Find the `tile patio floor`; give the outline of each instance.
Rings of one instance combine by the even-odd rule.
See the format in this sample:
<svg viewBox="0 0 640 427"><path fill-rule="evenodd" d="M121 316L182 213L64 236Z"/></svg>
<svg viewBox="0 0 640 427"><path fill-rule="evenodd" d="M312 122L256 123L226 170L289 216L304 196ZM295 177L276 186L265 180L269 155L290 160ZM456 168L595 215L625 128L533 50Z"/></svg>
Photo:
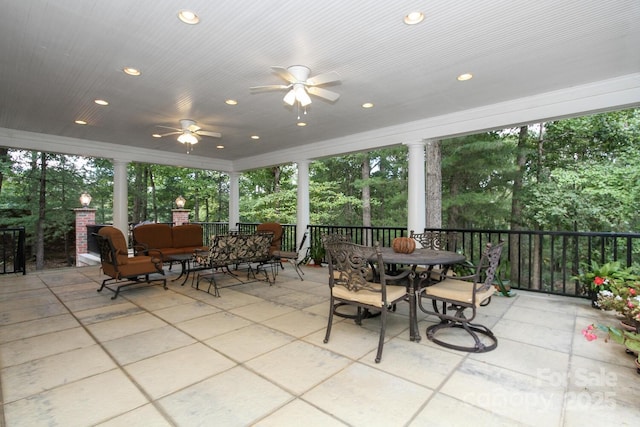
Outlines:
<svg viewBox="0 0 640 427"><path fill-rule="evenodd" d="M360 328L352 320L337 318L329 343L323 343L328 307L327 268L305 268L305 281L300 281L290 267L280 273L273 287L261 282L221 289L221 298L172 282L167 291L158 286L124 290L115 301L110 291L95 292L103 277L96 266L0 276L0 375L2 399L0 425L16 426L300 426L376 426L533 425L537 426L638 425L640 414L640 375L636 374L632 359L617 344L585 341L580 329L606 315L589 307L588 301L516 291L514 298L497 297L483 310L480 322L490 326L499 338L498 349L487 354L469 354L440 348L424 338L425 327L436 319L421 314L420 329L424 339L419 343L409 341L406 303L390 316L382 363L374 364L379 318L367 319Z"/></svg>

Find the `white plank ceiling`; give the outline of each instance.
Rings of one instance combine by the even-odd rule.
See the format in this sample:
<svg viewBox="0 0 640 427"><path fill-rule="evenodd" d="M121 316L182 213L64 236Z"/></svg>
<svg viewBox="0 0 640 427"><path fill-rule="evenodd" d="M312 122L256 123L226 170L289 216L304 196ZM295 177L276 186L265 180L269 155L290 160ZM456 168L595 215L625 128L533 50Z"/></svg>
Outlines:
<svg viewBox="0 0 640 427"><path fill-rule="evenodd" d="M192 119L205 129L222 133L222 139L203 138L191 155L205 162L215 160L239 164L245 159L275 152L290 154L281 161L295 160L296 148L390 127L627 76L637 76L640 71L640 0L501 0L359 1L337 0L312 1L292 0L2 0L0 19L0 129L0 145L8 145L30 133L53 135L55 141L77 141L87 145L106 143L129 148L157 150L158 155L183 157L186 148L173 137L153 138L151 134L164 131L156 126L179 126L179 119ZM334 104L313 96L304 128L296 126L296 110L281 102L286 91L250 93L251 86L283 83L270 66L308 65L313 75L334 71L341 75L341 83L325 87L342 95ZM192 10L202 19L198 25L186 25L176 18L180 9ZM416 9L425 13L425 21L413 27L403 23L403 15ZM126 76L121 69L130 65L143 71L140 77ZM455 77L464 72L473 73L474 79L460 83ZM620 106L636 105L640 99L623 99ZM223 102L230 97L239 101L233 108ZM110 101L106 107L94 104L95 98ZM85 127L73 123L76 118L89 122ZM363 102L374 102L374 108L362 109Z"/></svg>

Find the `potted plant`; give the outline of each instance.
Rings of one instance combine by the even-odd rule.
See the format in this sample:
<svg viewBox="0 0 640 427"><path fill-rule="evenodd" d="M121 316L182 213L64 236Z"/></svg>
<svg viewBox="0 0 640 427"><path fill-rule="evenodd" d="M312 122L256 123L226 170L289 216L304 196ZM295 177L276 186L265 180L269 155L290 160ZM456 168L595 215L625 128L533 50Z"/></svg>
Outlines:
<svg viewBox="0 0 640 427"><path fill-rule="evenodd" d="M640 334L640 281L636 280L628 280L623 282L615 281L609 283L609 290L599 290L596 303L598 308L607 311L611 310L616 311L621 318L622 326L635 332Z"/></svg>
<svg viewBox="0 0 640 427"><path fill-rule="evenodd" d="M634 355L637 373L640 374L640 333L624 330L619 328L602 325L595 325L591 324L581 332L589 342L598 338L596 331L600 331L606 333L605 343L611 340L619 344L625 345L626 353Z"/></svg>
<svg viewBox="0 0 640 427"><path fill-rule="evenodd" d="M314 265L321 266L323 260L325 255L325 250L322 239L320 235L314 235L311 243L309 255L313 261Z"/></svg>
<svg viewBox="0 0 640 427"><path fill-rule="evenodd" d="M589 295L593 308L600 308L597 304L598 296L599 292L604 291L608 291L617 284L638 280L638 276L634 273L633 268L629 267L623 268L620 262L616 261L605 263L601 265L594 261L586 271L576 276L572 277L573 280L577 280L582 289L583 293Z"/></svg>

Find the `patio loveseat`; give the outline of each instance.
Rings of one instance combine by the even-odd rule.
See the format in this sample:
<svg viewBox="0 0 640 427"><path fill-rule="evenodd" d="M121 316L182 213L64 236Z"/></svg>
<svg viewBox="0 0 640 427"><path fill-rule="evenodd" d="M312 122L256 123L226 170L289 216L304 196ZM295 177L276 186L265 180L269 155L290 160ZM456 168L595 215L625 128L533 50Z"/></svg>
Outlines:
<svg viewBox="0 0 640 427"><path fill-rule="evenodd" d="M172 226L168 224L155 224L145 224L137 226L133 229L133 247L136 255L148 254L148 253L161 258L163 262L170 262L172 256L192 254L198 251L208 251L209 248L203 244L203 230L201 225L197 224L185 224L177 226Z"/></svg>
<svg viewBox="0 0 640 427"><path fill-rule="evenodd" d="M274 264L270 262L274 256L269 252L274 233L268 232L258 232L251 234L243 234L237 233L211 236L211 248L207 251L196 251L191 264L199 269L210 268L210 272L198 275L195 288L199 289L199 284L202 279L210 282L207 292L214 286L214 296L220 296L218 286L215 278L216 274L228 274L243 284L238 275L230 271L230 267L237 269L239 265L247 264L247 277L257 279L256 274L260 272L264 273L266 281L271 284L276 275L271 271L271 278L265 267L270 266L274 269ZM257 264L255 269L252 264Z"/></svg>

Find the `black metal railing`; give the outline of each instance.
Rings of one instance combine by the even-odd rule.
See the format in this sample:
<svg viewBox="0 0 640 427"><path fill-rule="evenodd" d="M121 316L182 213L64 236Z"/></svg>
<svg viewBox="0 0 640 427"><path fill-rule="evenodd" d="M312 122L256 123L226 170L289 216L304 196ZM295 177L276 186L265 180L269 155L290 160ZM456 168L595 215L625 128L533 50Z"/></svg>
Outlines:
<svg viewBox="0 0 640 427"><path fill-rule="evenodd" d="M437 231L455 233L456 237L448 248L464 254L468 261L475 264L479 261L486 243L505 240L505 247L498 274L499 278L513 288L569 296L587 297L587 291L574 278L585 271L594 262L601 264L612 261L620 261L624 266L640 265L640 233L617 233L545 231L476 230L464 229L427 229L423 231ZM394 238L408 236L407 229L399 227L379 227L311 225L306 227L309 232L308 242L312 254L316 246L321 244L320 237L324 234L338 233L347 235L356 243L370 245L377 241L383 246L390 246ZM228 223L219 222L213 223L202 222L205 245L209 240L211 235L229 233ZM295 224L283 224L283 250L295 250L297 240ZM237 223L235 229L241 232L254 232L259 223Z"/></svg>
<svg viewBox="0 0 640 427"><path fill-rule="evenodd" d="M4 228L0 229L0 274L19 273L26 274L25 231L25 227L18 227L14 228Z"/></svg>
<svg viewBox="0 0 640 427"><path fill-rule="evenodd" d="M587 292L574 278L589 269L593 262L601 264L618 260L624 266L640 265L640 233L617 233L550 231L473 230L461 229L427 229L435 231L455 232L457 236L454 250L464 253L471 262L479 261L483 249L486 243L504 240L506 244L499 271L500 279L508 281L513 288L572 296L585 296Z"/></svg>
<svg viewBox="0 0 640 427"><path fill-rule="evenodd" d="M500 280L509 284L512 288L570 296L587 297L588 291L574 278L589 269L593 262L601 264L613 261L618 261L625 266L640 265L640 233L575 232L561 231L529 231L449 229L425 229L425 231L440 231L457 234L450 249L463 253L473 265L479 261L486 243L505 240L505 248L498 273ZM377 240L384 246L390 246L393 238L407 235L406 229L397 227L373 227L317 226L308 226L311 237L311 245L318 244L319 240L313 237L328 233L339 233L349 235L355 242L368 245Z"/></svg>

